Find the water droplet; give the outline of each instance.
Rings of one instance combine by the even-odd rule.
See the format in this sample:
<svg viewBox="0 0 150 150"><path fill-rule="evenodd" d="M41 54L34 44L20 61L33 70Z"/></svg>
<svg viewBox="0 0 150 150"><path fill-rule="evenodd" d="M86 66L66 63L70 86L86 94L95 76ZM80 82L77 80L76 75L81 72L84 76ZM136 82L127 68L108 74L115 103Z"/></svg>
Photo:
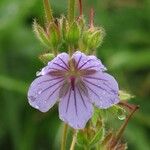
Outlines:
<svg viewBox="0 0 150 150"><path fill-rule="evenodd" d="M39 94L43 93L42 92L42 89L40 89L36 92Z"/></svg>
<svg viewBox="0 0 150 150"><path fill-rule="evenodd" d="M118 119L121 120L125 120L126 118L126 111L123 109L119 109L117 115L118 113Z"/></svg>
<svg viewBox="0 0 150 150"><path fill-rule="evenodd" d="M121 120L125 120L126 119L126 115L121 115L117 117L119 118L117 119Z"/></svg>
<svg viewBox="0 0 150 150"><path fill-rule="evenodd" d="M105 92L101 93L104 95L107 93Z"/></svg>

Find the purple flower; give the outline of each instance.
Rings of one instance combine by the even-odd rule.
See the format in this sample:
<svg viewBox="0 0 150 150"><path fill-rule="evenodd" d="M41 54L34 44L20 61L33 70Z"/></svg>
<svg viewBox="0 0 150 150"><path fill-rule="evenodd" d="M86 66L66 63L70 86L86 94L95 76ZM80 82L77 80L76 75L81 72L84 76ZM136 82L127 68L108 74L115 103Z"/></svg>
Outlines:
<svg viewBox="0 0 150 150"><path fill-rule="evenodd" d="M105 73L106 69L101 62L101 61L94 56L87 56L81 52L77 51L70 57L67 53L63 53L59 54L56 58L49 62L47 66L43 68L41 72L39 73L39 77L33 81L29 89L28 93L28 97L30 105L35 108L43 112L47 112L58 100L59 104L59 115L60 119L67 123L72 127L76 129L80 129L84 128L88 120L92 117L93 109L93 103L97 108L105 109L119 102L118 94L119 88L118 90L118 85L115 79L109 74Z"/></svg>

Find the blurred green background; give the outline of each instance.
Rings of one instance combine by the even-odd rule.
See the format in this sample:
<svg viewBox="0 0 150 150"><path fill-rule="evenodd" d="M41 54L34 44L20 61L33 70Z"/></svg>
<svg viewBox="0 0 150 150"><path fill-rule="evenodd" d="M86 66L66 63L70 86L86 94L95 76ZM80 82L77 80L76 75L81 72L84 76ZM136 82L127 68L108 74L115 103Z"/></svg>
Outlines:
<svg viewBox="0 0 150 150"><path fill-rule="evenodd" d="M27 100L27 90L30 84L35 77L35 73L44 65L38 60L37 56L44 52L45 49L39 44L32 31L32 23L35 16L39 22L43 23L43 9L42 0L0 0L0 150L55 150L59 149L59 144L58 144L60 137L61 122L58 117L57 107L52 109L47 113L43 114L30 107ZM98 50L98 57L102 59L103 63L109 68L109 72L117 78L121 89L129 92L137 96L129 102L135 103L140 105L140 109L129 123L124 135L125 136L124 141L128 141L129 150L150 150L150 65L150 0L83 0L85 14L87 17L91 6L95 8L95 24L103 26L107 32L103 45ZM67 6L67 0L51 0L54 11L54 16L59 17L61 13L66 14Z"/></svg>

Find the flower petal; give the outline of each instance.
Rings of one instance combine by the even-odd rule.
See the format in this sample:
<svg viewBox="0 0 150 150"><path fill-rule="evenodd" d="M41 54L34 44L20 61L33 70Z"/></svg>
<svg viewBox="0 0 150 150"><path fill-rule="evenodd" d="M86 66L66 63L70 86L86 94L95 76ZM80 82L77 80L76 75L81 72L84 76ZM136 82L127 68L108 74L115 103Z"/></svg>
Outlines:
<svg viewBox="0 0 150 150"><path fill-rule="evenodd" d="M60 90L62 83L63 85L64 79L61 77L52 77L48 75L44 75L44 76L39 77L33 81L29 89L28 94L28 99L31 106L35 108L41 110L39 111L45 112L49 110L56 102L59 96L59 88Z"/></svg>
<svg viewBox="0 0 150 150"><path fill-rule="evenodd" d="M79 51L78 51L74 53L72 57L76 62L77 65L75 66L80 70L85 69L89 70L87 69L93 69L97 71L105 71L106 69L105 67L99 59L93 55L87 56L83 53L82 53Z"/></svg>
<svg viewBox="0 0 150 150"><path fill-rule="evenodd" d="M51 61L49 62L47 66L43 68L39 75L44 75L48 74L52 71L67 71L69 66L68 67L69 55L66 53L62 53L60 54Z"/></svg>
<svg viewBox="0 0 150 150"><path fill-rule="evenodd" d="M73 90L70 88L67 94L63 97L62 98L59 104L59 115L60 119L67 123L72 127L76 129L80 129L84 128L87 122L91 117L92 116L93 108L92 103L90 103L88 97L87 97L81 93L80 89L77 87L76 86L74 90Z"/></svg>
<svg viewBox="0 0 150 150"><path fill-rule="evenodd" d="M103 109L110 107L114 104L118 103L119 101L118 93L119 91L118 84L114 78L110 75L106 73L100 72L98 72L94 74L90 76L91 75L87 76L89 75L83 77L83 82L84 82L86 87L88 90L88 94L90 99L96 106L100 108L105 108Z"/></svg>

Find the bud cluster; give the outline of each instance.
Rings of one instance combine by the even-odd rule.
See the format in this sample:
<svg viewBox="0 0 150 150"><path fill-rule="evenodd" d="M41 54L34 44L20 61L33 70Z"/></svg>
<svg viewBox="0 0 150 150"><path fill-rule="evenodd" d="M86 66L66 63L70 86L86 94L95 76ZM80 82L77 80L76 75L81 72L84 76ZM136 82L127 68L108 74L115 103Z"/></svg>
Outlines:
<svg viewBox="0 0 150 150"><path fill-rule="evenodd" d="M79 49L83 51L85 53L90 54L98 48L101 44L103 40L104 35L104 31L102 28L94 27L94 25L92 24L86 25L86 22L82 14L80 16L76 18L71 22L70 23L68 17L62 16L61 18L57 19L51 19L50 22L46 23L46 27L44 28L41 26L40 26L35 20L33 25L34 31L37 37L43 45L44 46L52 53L55 55L56 55L60 52L65 51L70 49L68 48L75 49Z"/></svg>

